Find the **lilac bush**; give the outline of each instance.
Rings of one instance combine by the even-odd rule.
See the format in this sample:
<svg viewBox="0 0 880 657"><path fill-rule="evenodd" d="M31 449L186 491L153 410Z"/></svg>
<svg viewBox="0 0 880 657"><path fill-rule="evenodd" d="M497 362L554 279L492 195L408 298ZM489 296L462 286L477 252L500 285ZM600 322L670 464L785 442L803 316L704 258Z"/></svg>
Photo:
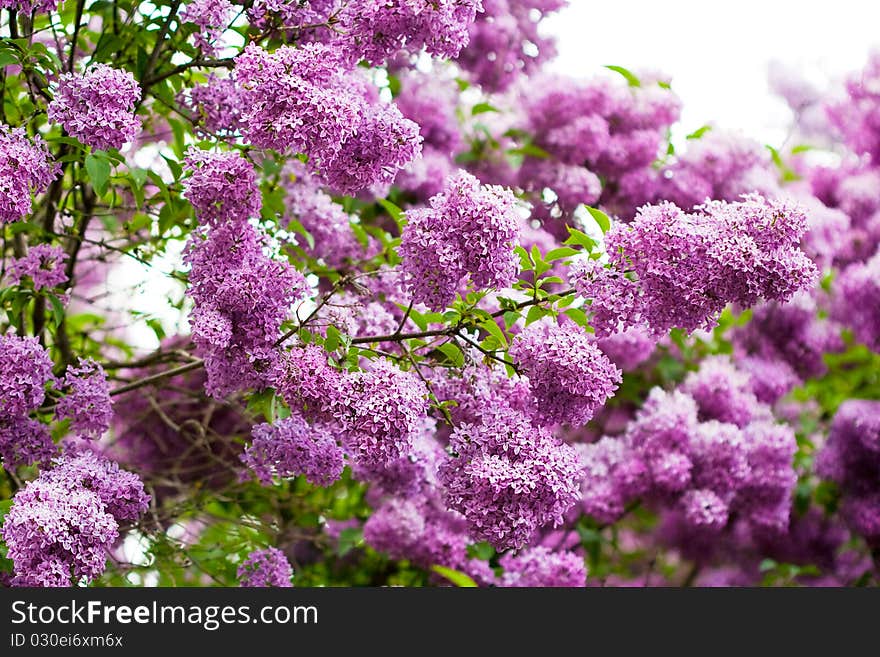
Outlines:
<svg viewBox="0 0 880 657"><path fill-rule="evenodd" d="M555 46L543 20L566 6L565 0L282 0L125 3L0 0L3 109L0 125L0 225L4 228L0 315L0 579L15 586L443 586L556 587L668 585L876 585L880 580L880 103L877 54L835 91L774 75L773 86L796 111L790 140L770 147L719 126L687 126L671 76L611 67L572 78L551 72Z"/></svg>

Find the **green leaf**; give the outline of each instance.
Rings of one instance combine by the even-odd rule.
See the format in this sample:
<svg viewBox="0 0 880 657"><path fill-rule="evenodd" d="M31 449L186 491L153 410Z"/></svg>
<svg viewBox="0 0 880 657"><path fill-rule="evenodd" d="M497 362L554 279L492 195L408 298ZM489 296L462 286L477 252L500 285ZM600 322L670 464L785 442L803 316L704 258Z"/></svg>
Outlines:
<svg viewBox="0 0 880 657"><path fill-rule="evenodd" d="M363 544L363 536L362 529L357 527L349 527L340 531L337 543L337 555L341 557L344 556L357 547Z"/></svg>
<svg viewBox="0 0 880 657"><path fill-rule="evenodd" d="M533 144L525 144L519 147L506 150L508 155L516 155L529 156L541 159L546 159L550 158L550 154L543 149Z"/></svg>
<svg viewBox="0 0 880 657"><path fill-rule="evenodd" d="M583 247L589 254L597 243L593 238L577 229L567 226L569 237L562 243L568 245L575 245Z"/></svg>
<svg viewBox="0 0 880 657"><path fill-rule="evenodd" d="M500 345L506 348L508 345L507 339L504 333L493 319L482 321L479 326L492 336L495 337Z"/></svg>
<svg viewBox="0 0 880 657"><path fill-rule="evenodd" d="M472 109L471 114L474 116L485 113L489 112L493 112L497 113L501 111L487 102L482 102L475 105Z"/></svg>
<svg viewBox="0 0 880 657"><path fill-rule="evenodd" d="M547 262L550 262L574 256L579 255L581 251L568 247L562 247L549 250L544 257Z"/></svg>
<svg viewBox="0 0 880 657"><path fill-rule="evenodd" d="M630 87L641 87L641 82L637 76L626 68L618 66L607 65L604 67L619 74L625 78Z"/></svg>
<svg viewBox="0 0 880 657"><path fill-rule="evenodd" d="M401 224L404 218L404 213L402 209L390 201L381 198L376 200L386 211L396 223Z"/></svg>
<svg viewBox="0 0 880 657"><path fill-rule="evenodd" d="M55 295L50 295L48 298L52 307L54 325L57 327L64 321L65 309L60 300Z"/></svg>
<svg viewBox="0 0 880 657"><path fill-rule="evenodd" d="M691 140L700 139L703 135L712 130L712 125L705 125L691 133L686 136L686 139Z"/></svg>
<svg viewBox="0 0 880 657"><path fill-rule="evenodd" d="M340 334L337 328L332 325L328 325L326 329L326 338L324 344L325 350L329 352L334 352L339 347L340 341Z"/></svg>
<svg viewBox="0 0 880 657"><path fill-rule="evenodd" d="M454 342L446 342L438 347L438 350L444 354L449 360L454 367L462 367L464 364L464 356L460 348Z"/></svg>
<svg viewBox="0 0 880 657"><path fill-rule="evenodd" d="M5 67L10 65L19 63L18 58L10 51L7 50L0 52L0 67Z"/></svg>
<svg viewBox="0 0 880 657"><path fill-rule="evenodd" d="M605 213L598 209L589 206L585 206L586 209L596 222L602 231L603 234L609 230L611 226L611 220Z"/></svg>
<svg viewBox="0 0 880 657"><path fill-rule="evenodd" d="M104 157L99 157L98 153L89 153L85 159L85 165L90 181L98 195L101 196L107 191L111 170L110 162Z"/></svg>
<svg viewBox="0 0 880 657"><path fill-rule="evenodd" d="M446 578L456 586L462 588L478 588L478 586L474 580L467 575L459 571L439 565L435 565L430 568L435 572Z"/></svg>

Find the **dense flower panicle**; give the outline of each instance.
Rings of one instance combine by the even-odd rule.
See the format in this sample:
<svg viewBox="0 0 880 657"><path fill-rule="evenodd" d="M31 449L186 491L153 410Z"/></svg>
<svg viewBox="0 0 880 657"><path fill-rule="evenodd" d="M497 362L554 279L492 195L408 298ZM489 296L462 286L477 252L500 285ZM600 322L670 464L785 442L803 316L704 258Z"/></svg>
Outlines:
<svg viewBox="0 0 880 657"><path fill-rule="evenodd" d="M595 269L576 269L571 280L579 293L588 296L598 289L599 296L593 296L591 305L598 332L609 333L640 322L659 334L676 327L690 331L711 327L726 303L754 306L760 299L788 301L797 290L810 287L817 277L816 267L799 248L798 244L806 226L806 217L799 208L783 201L769 201L757 196L750 196L739 203L710 202L689 214L669 203L643 207L631 225L614 225L605 237L613 274L596 273ZM612 291L616 285L622 293L609 309L601 309L602 300L615 297ZM632 303L632 307L618 308L620 297ZM622 274L629 271L634 273L635 281Z"/></svg>
<svg viewBox="0 0 880 657"><path fill-rule="evenodd" d="M46 482L59 485L71 490L81 488L92 492L98 497L108 513L119 523L136 521L149 507L150 496L145 493L143 483L137 475L120 468L116 462L87 450L77 453L67 453L58 460L54 468L43 473L40 478Z"/></svg>
<svg viewBox="0 0 880 657"><path fill-rule="evenodd" d="M817 457L815 466L818 474L837 483L842 493L842 515L854 531L862 535L873 546L880 546L880 402L856 399L849 399L840 406L833 420L827 443Z"/></svg>
<svg viewBox="0 0 880 657"><path fill-rule="evenodd" d="M539 30L539 23L544 16L560 9L567 4L566 0L482 0L483 11L470 26L467 45L460 53L457 59L457 64L467 71L475 81L489 91L503 91L512 85L520 76L530 73L557 53L552 39L543 35Z"/></svg>
<svg viewBox="0 0 880 657"><path fill-rule="evenodd" d="M651 165L659 156L669 126L677 120L680 110L680 101L670 89L647 77L639 87L626 86L622 81L603 79L579 82L557 76L543 76L521 92L525 115L523 128L531 135L535 146L547 153L542 157L528 156L519 172L519 186L539 197L536 202L552 210L547 223L572 223L574 212L582 202L592 206L598 201L628 218L632 211L621 212L619 207L635 195L628 190L635 185L625 182L634 176L649 178L654 187L656 175Z"/></svg>
<svg viewBox="0 0 880 657"><path fill-rule="evenodd" d="M737 369L727 356L711 356L702 361L698 370L689 374L679 389L688 394L697 402L700 421L716 420L742 427L766 413L768 409L760 404L750 388L750 378L748 374Z"/></svg>
<svg viewBox="0 0 880 657"><path fill-rule="evenodd" d="M260 587L292 587L293 572L291 566L284 553L274 547L253 551L238 568L237 575L241 587L255 588Z"/></svg>
<svg viewBox="0 0 880 657"><path fill-rule="evenodd" d="M452 301L466 276L478 289L507 286L514 281L517 271L517 262L513 249L517 242L520 222L515 198L511 191L498 187L481 185L475 177L460 170L447 180L443 192L431 198L430 207L407 212L408 225L404 228L399 252L403 260L402 268L407 276L407 283L416 302L424 303L433 309L440 310Z"/></svg>
<svg viewBox="0 0 880 657"><path fill-rule="evenodd" d="M743 434L749 467L749 474L737 492L733 505L755 530L763 534L772 536L784 532L789 525L793 494L797 481L797 475L791 463L797 450L797 442L794 431L790 426L767 420L753 422L744 428Z"/></svg>
<svg viewBox="0 0 880 657"><path fill-rule="evenodd" d="M81 579L89 580L98 576L104 571L108 551L118 536L118 526L96 494L83 488L70 489L64 485L39 479L29 483L15 495L12 506L4 519L1 533L7 548L7 557L13 562L14 574L11 584L18 586L68 587Z"/></svg>
<svg viewBox="0 0 880 657"><path fill-rule="evenodd" d="M11 333L0 335L0 416L5 417L24 416L41 405L45 398L45 385L54 379L52 372L53 364L47 352L35 337L20 337Z"/></svg>
<svg viewBox="0 0 880 657"><path fill-rule="evenodd" d="M873 52L863 70L847 79L845 87L846 97L826 105L826 111L832 126L837 129L851 149L859 155L864 154L870 155L875 164L880 163L880 107L880 52Z"/></svg>
<svg viewBox="0 0 880 657"><path fill-rule="evenodd" d="M56 454L57 450L47 426L35 420L25 417L3 417L0 421L0 457L3 461L3 465L7 470L12 471L19 466L34 464L47 465Z"/></svg>
<svg viewBox="0 0 880 657"><path fill-rule="evenodd" d="M731 517L741 519L756 536L774 536L786 530L797 476L793 468L793 458L798 446L792 427L774 422L768 408L760 405L749 391L747 379L716 356L704 362L701 370L691 375L679 389L670 393L655 387L621 438L604 437L597 443L579 448L587 471L582 487L584 511L601 522L613 522L621 516L629 502L645 497L674 512L675 524L700 544L727 527Z"/></svg>
<svg viewBox="0 0 880 657"><path fill-rule="evenodd" d="M453 79L444 78L434 73L422 73L415 71L406 71L399 76L400 90L393 100L404 117L418 124L425 148L430 147L448 157L459 151L464 144L456 112L458 108L460 92L458 87Z"/></svg>
<svg viewBox="0 0 880 657"><path fill-rule="evenodd" d="M654 352L657 345L657 338L643 327L635 326L625 330L597 340L596 344L609 359L623 371L631 371L649 359Z"/></svg>
<svg viewBox="0 0 880 657"><path fill-rule="evenodd" d="M485 409L503 406L526 413L532 406L532 397L527 380L518 376L508 377L503 368L481 363L476 358L457 371L449 368L438 368L430 378L432 391L439 402L456 402L446 409L455 423L480 423Z"/></svg>
<svg viewBox="0 0 880 657"><path fill-rule="evenodd" d="M102 367L90 359L86 360L80 359L78 367L68 366L63 386L68 389L67 394L58 401L56 412L57 417L70 418L72 430L80 437L92 439L98 438L106 432L113 418L112 403L109 386L106 375Z"/></svg>
<svg viewBox="0 0 880 657"><path fill-rule="evenodd" d="M529 381L529 387L534 400L532 415L538 423L545 425L563 423L582 425L591 419L593 415L613 394L621 380L621 373L581 328L570 322L559 326L555 321L545 319L527 326L512 341L509 351L511 357Z"/></svg>
<svg viewBox="0 0 880 657"><path fill-rule="evenodd" d="M82 74L66 73L61 75L57 92L47 109L49 120L60 123L69 135L94 148L104 150L121 147L126 143L134 140L141 126L141 121L134 113L135 107L141 95L141 89L130 72L113 68L105 64L96 64Z"/></svg>
<svg viewBox="0 0 880 657"><path fill-rule="evenodd" d="M205 83L192 85L188 93L178 96L181 104L191 109L198 122L195 128L197 133L224 137L239 134L241 125L241 116L243 108L243 92L237 84L234 76L221 78L212 73Z"/></svg>
<svg viewBox="0 0 880 657"><path fill-rule="evenodd" d="M394 559L407 559L426 570L439 565L458 570L467 574L480 584L486 585L495 583L495 574L486 562L470 558L466 550L472 542L467 533L467 524L459 514L442 508L433 494L426 496L417 495L410 498L392 497L381 503L363 526L364 541L375 549L386 553Z"/></svg>
<svg viewBox="0 0 880 657"><path fill-rule="evenodd" d="M536 530L548 524L560 525L566 511L576 503L583 471L574 448L560 442L544 429L533 426L523 414L501 407L485 411L481 425L462 424L455 429L450 440L450 448L453 454L440 468L440 480L445 488L445 499L450 508L462 514L467 521L470 533L475 539L488 541L497 549L520 548L528 542Z"/></svg>
<svg viewBox="0 0 880 657"><path fill-rule="evenodd" d="M404 372L388 360L381 359L371 362L369 370L354 373L343 377L338 399L333 400L333 414L343 427L343 444L348 454L357 462L366 466L389 463L410 453L413 440L427 414L427 400L428 392L423 382L412 372Z"/></svg>
<svg viewBox="0 0 880 657"><path fill-rule="evenodd" d="M343 453L331 431L319 425L309 425L300 415L294 414L272 425L264 423L253 427L251 444L241 458L264 485L271 485L274 477L286 478L304 475L309 482L318 486L328 486L340 478L344 465Z"/></svg>
<svg viewBox="0 0 880 657"><path fill-rule="evenodd" d="M398 169L419 155L421 147L417 125L403 117L395 106L377 102L375 92L358 73L344 70L339 50L320 44L307 44L301 48L282 47L271 54L251 43L236 60L236 78L243 91L242 133L256 147L303 153L309 157L309 167L340 192L353 193L375 185L391 184Z"/></svg>
<svg viewBox="0 0 880 657"><path fill-rule="evenodd" d="M304 240L299 246L311 256L322 259L331 266L338 268L344 266L347 261L352 261L365 255L364 249L355 236L350 225L350 218L341 205L335 203L330 195L322 189L319 183L306 169L305 165L296 160L288 164L286 172L290 181L284 185L287 191L286 202L287 212L313 237L313 246Z"/></svg>
<svg viewBox="0 0 880 657"><path fill-rule="evenodd" d="M221 397L234 390L265 385L275 353L274 344L280 336L280 324L287 316L294 302L304 298L311 292L303 275L285 262L275 260L264 254L261 236L250 223L230 222L192 233L184 259L191 269L187 294L194 300L195 309L190 318L194 342L205 359L208 378L206 388L212 396Z"/></svg>
<svg viewBox="0 0 880 657"><path fill-rule="evenodd" d="M416 55L423 49L433 55L449 58L457 57L461 48L468 44L468 28L482 8L481 0L435 0L431 2L420 0L357 0L343 4L339 17L345 35L340 40L353 64L362 59L373 65L380 65L401 51Z"/></svg>
<svg viewBox="0 0 880 657"><path fill-rule="evenodd" d="M345 141L342 151L335 157L322 163L320 173L330 187L344 194L352 194L375 186L380 189L390 185L399 171L421 154L421 139L418 125L402 116L396 106L389 104L372 104L364 110L360 124L354 134Z"/></svg>
<svg viewBox="0 0 880 657"><path fill-rule="evenodd" d="M585 471L581 488L583 512L600 523L612 523L619 519L625 512L627 504L641 495L647 490L649 482L649 472L641 457L625 440L611 437L604 437L595 443L575 445Z"/></svg>
<svg viewBox="0 0 880 657"><path fill-rule="evenodd" d="M18 492L0 530L14 568L13 585L68 587L79 581L93 579L103 572L108 551L119 535L119 522L136 520L148 507L149 499L138 476L120 469L116 464L90 452L62 456L53 469L44 472Z"/></svg>
<svg viewBox="0 0 880 657"><path fill-rule="evenodd" d="M880 351L880 250L871 259L864 263L855 263L846 268L835 283L835 297L833 315L842 323L852 329L857 340L865 344L875 351Z"/></svg>
<svg viewBox="0 0 880 657"><path fill-rule="evenodd" d="M180 15L181 20L193 23L199 27L199 32L194 34L194 45L200 49L204 55L210 57L216 54L219 46L218 42L223 32L228 25L231 16L232 6L229 0L193 0L185 6Z"/></svg>
<svg viewBox="0 0 880 657"><path fill-rule="evenodd" d="M420 429L415 433L409 453L390 462L378 464L361 462L353 465L353 475L357 480L369 482L370 486L369 496L371 500L377 497L399 497L407 500L419 496L426 498L439 498L438 489L437 471L446 454L437 438L437 423L433 418L425 417L422 422Z"/></svg>
<svg viewBox="0 0 880 657"><path fill-rule="evenodd" d="M304 28L308 26L320 26L326 24L330 16L337 8L338 0L255 0L247 9L248 18L253 25L264 31L272 27L280 27L282 31L290 33L294 37L304 38L309 36Z"/></svg>
<svg viewBox="0 0 880 657"><path fill-rule="evenodd" d="M23 257L10 260L7 271L7 276L10 282L20 284L23 278L27 277L31 279L35 290L40 290L44 288L52 288L63 284L68 281L65 265L68 259L67 253L60 247L44 243L40 243L29 248L27 254Z"/></svg>
<svg viewBox="0 0 880 657"><path fill-rule="evenodd" d="M47 146L39 135L31 139L23 128L12 128L0 122L0 224L11 223L22 219L31 212L31 193L44 193L60 171L60 164L53 161Z"/></svg>
<svg viewBox="0 0 880 657"><path fill-rule="evenodd" d="M333 406L341 394L343 383L343 373L329 364L327 352L320 346L313 344L302 346L295 346L282 354L271 375L271 382L294 412L303 413L309 420L330 420L333 416Z"/></svg>
<svg viewBox="0 0 880 657"><path fill-rule="evenodd" d="M226 152L211 152L192 147L187 152L185 163L192 173L183 182L185 196L192 205L199 221L204 224L216 225L228 221L246 221L250 218L259 217L262 201L253 166L238 151Z"/></svg>
<svg viewBox="0 0 880 657"><path fill-rule="evenodd" d="M842 350L843 346L836 323L819 317L816 300L804 291L794 295L788 303L768 302L753 308L751 320L745 326L735 327L731 336L738 367L752 375L752 388L760 400L773 403L805 379L821 377L827 370L823 354Z"/></svg>
<svg viewBox="0 0 880 657"><path fill-rule="evenodd" d="M583 557L571 552L554 552L544 546L537 546L516 554L510 553L503 556L499 562L504 571L499 585L505 587L585 587L587 575Z"/></svg>
<svg viewBox="0 0 880 657"><path fill-rule="evenodd" d="M697 406L693 398L679 391L667 392L654 387L636 417L627 430L627 439L643 460L649 471L653 489L674 493L686 488L690 480L693 464L688 454L691 440L698 428Z"/></svg>
<svg viewBox="0 0 880 657"><path fill-rule="evenodd" d="M55 11L59 5L59 0L0 0L0 9L5 9L16 10L22 14L28 15L33 12L38 13L47 13Z"/></svg>

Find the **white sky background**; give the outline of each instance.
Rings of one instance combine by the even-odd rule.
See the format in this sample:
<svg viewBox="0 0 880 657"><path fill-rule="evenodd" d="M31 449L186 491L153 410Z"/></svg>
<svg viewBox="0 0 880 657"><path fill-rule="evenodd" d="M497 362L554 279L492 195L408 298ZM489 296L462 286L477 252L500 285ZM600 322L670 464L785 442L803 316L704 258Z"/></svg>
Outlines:
<svg viewBox="0 0 880 657"><path fill-rule="evenodd" d="M644 69L660 71L672 77L672 87L683 100L682 128L685 135L707 123L714 123L720 128L741 132L761 142L776 145L783 141L791 114L784 103L769 93L767 81L768 64L774 59L794 66L818 83L864 67L869 51L880 46L880 3L875 0L801 0L674 1L640 0L570 0L570 6L546 20L546 33L556 36L559 55L549 68L576 77L589 77L599 73L604 65L618 65L634 71Z"/></svg>

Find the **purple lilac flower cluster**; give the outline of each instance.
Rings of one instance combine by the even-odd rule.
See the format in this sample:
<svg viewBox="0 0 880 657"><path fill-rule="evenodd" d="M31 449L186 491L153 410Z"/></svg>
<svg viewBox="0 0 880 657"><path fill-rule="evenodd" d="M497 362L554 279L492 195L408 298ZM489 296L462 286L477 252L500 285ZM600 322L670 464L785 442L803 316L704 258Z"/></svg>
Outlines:
<svg viewBox="0 0 880 657"><path fill-rule="evenodd" d="M243 91L236 83L235 76L219 77L212 73L204 83L192 85L188 94L182 94L178 97L181 104L192 111L197 122L196 129L199 134L224 137L236 135L240 132L243 103L242 99Z"/></svg>
<svg viewBox="0 0 880 657"><path fill-rule="evenodd" d="M294 414L271 425L266 423L255 426L252 432L253 440L241 458L264 485L270 485L274 477L286 478L304 474L308 481L317 486L329 486L342 475L344 455L330 428L317 425L309 425L301 416Z"/></svg>
<svg viewBox="0 0 880 657"><path fill-rule="evenodd" d="M509 352L513 360L527 378L534 404L531 414L536 422L542 425L565 423L576 425L586 424L613 394L621 380L621 373L609 360L581 328L571 322L560 325L553 321L545 319L525 327L512 341Z"/></svg>
<svg viewBox="0 0 880 657"><path fill-rule="evenodd" d="M290 563L282 552L275 547L253 551L238 568L237 575L241 587L255 588L260 587L292 587L293 572Z"/></svg>
<svg viewBox="0 0 880 657"><path fill-rule="evenodd" d="M135 521L148 508L149 496L145 494L140 479L132 473L119 469L118 465L90 452L62 456L53 468L44 472L18 492L0 530L14 567L13 586L71 586L77 582L94 579L104 571L108 551L119 535L119 523Z"/></svg>
<svg viewBox="0 0 880 657"><path fill-rule="evenodd" d="M16 466L34 463L48 463L55 453L55 448L47 426L29 417L30 413L41 406L45 398L46 385L54 381L52 362L46 350L41 346L36 338L22 337L10 333L0 336L0 451L5 469L12 471Z"/></svg>
<svg viewBox="0 0 880 657"><path fill-rule="evenodd" d="M141 89L130 72L116 69L105 64L96 64L82 74L66 73L60 76L57 92L47 109L49 120L61 124L68 134L80 140L83 144L102 150L121 147L136 138L141 126L141 120L133 113L141 95Z"/></svg>
<svg viewBox="0 0 880 657"><path fill-rule="evenodd" d="M473 538L489 541L497 549L519 548L528 543L537 529L550 523L560 524L566 511L577 501L579 484L583 471L573 448L560 442L545 429L533 425L525 416L508 408L485 410L482 424L462 424L453 431L449 446L453 455L440 467L439 474L448 506L464 515Z"/></svg>
<svg viewBox="0 0 880 657"><path fill-rule="evenodd" d="M689 214L670 203L643 207L630 225L615 225L605 236L611 265L603 268L594 261L585 261L572 269L572 281L579 294L590 301L594 326L599 334L609 334L634 325L643 325L660 334L676 327L691 331L712 326L727 302L750 306L762 299L786 301L798 290L810 287L818 277L816 267L799 248L799 240L806 227L806 217L799 207L783 201L768 201L758 196L750 196L739 203L710 202Z"/></svg>
<svg viewBox="0 0 880 657"><path fill-rule="evenodd" d="M841 490L843 516L855 532L865 537L872 546L880 546L880 402L875 401L851 399L844 402L834 416L827 443L817 457L816 470L820 475L837 483Z"/></svg>
<svg viewBox="0 0 880 657"><path fill-rule="evenodd" d="M90 359L80 359L78 367L68 366L63 386L69 391L59 400L56 410L56 417L70 419L72 430L80 437L92 439L98 438L108 430L113 416L111 397L106 375L102 367Z"/></svg>
<svg viewBox="0 0 880 657"><path fill-rule="evenodd" d="M512 283L517 273L517 260L512 249L518 240L519 220L515 196L508 190L494 186L484 186L471 174L460 170L447 180L443 192L431 198L429 207L408 211L399 252L403 260L403 268L414 300L436 310L444 308L452 301L467 276L477 289L506 286Z"/></svg>
<svg viewBox="0 0 880 657"><path fill-rule="evenodd" d="M192 147L188 151L184 161L186 166L192 173L183 183L185 196L192 206L200 222L214 226L230 221L245 221L249 218L259 217L262 201L253 166L238 151L220 152L211 152Z"/></svg>
<svg viewBox="0 0 880 657"><path fill-rule="evenodd" d="M724 528L734 513L757 533L780 533L787 529L794 486L797 480L792 461L797 446L793 430L787 425L774 423L769 408L759 402L749 388L748 376L736 370L725 357L711 357L686 379L680 389L670 393L655 387L622 438L605 437L597 443L580 447L587 474L582 486L584 511L601 522L613 522L621 516L630 502L641 497L674 510L692 531L716 533Z"/></svg>
<svg viewBox="0 0 880 657"><path fill-rule="evenodd" d="M283 47L271 53L251 44L236 60L236 80L243 90L242 133L253 145L282 152L292 151L308 156L310 168L321 176L327 184L343 193L354 193L372 186L390 184L398 170L419 155L421 148L418 126L402 116L396 106L377 101L375 90L357 73L344 69L339 50L322 44L307 44L301 48Z"/></svg>
<svg viewBox="0 0 880 657"><path fill-rule="evenodd" d="M31 279L35 290L39 291L44 288L52 288L63 284L68 281L65 264L68 259L68 254L60 247L41 242L29 248L27 254L20 258L15 258L10 261L7 272L7 277L10 282L16 284L21 284L22 279L26 277Z"/></svg>
<svg viewBox="0 0 880 657"><path fill-rule="evenodd" d="M194 36L194 44L207 57L214 56L218 50L218 42L224 30L228 26L233 5L227 0L193 0L183 8L180 17L182 21L190 22L198 26L199 30Z"/></svg>
<svg viewBox="0 0 880 657"><path fill-rule="evenodd" d="M0 224L12 223L22 219L31 212L31 193L44 193L60 171L60 164L53 161L45 143L38 134L31 140L23 128L12 128L0 122Z"/></svg>

